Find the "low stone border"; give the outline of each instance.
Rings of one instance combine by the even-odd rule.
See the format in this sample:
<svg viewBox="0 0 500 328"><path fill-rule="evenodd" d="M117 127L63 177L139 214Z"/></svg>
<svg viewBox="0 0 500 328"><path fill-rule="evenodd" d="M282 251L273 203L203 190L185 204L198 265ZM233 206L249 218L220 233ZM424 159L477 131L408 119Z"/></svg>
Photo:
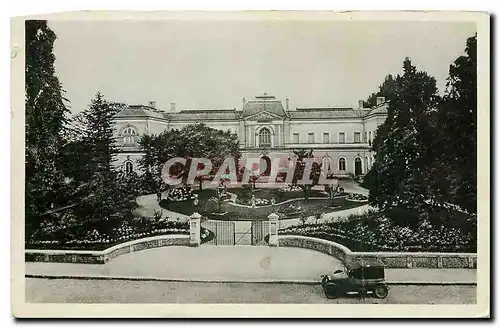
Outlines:
<svg viewBox="0 0 500 328"><path fill-rule="evenodd" d="M274 206L278 206L297 201L305 200L305 198L294 198L279 203L275 203ZM236 203L236 198L232 201L227 203L232 205L233 206L247 208L252 209L252 205L245 205ZM330 198L326 197L309 197L308 200L327 200ZM261 206L255 206L255 208L260 208L273 207L273 205L265 205ZM347 196L340 196L333 199L337 199L340 198L344 198Z"/></svg>
<svg viewBox="0 0 500 328"><path fill-rule="evenodd" d="M330 241L312 237L293 235L278 235L279 246L304 248L318 251L335 257L345 263L349 261L364 259L376 259L380 260L385 264L386 268L461 268L473 269L477 268L477 253L438 253L416 252L353 252L343 245Z"/></svg>
<svg viewBox="0 0 500 328"><path fill-rule="evenodd" d="M367 203L368 201L368 199L364 200L346 199L348 198L345 199L350 202L363 203Z"/></svg>
<svg viewBox="0 0 500 328"><path fill-rule="evenodd" d="M25 250L25 262L46 262L69 263L92 264L103 264L121 255L143 250L153 248L169 246L189 246L189 235L161 235L157 236L143 238L116 245L102 251L72 250L43 250L29 249Z"/></svg>

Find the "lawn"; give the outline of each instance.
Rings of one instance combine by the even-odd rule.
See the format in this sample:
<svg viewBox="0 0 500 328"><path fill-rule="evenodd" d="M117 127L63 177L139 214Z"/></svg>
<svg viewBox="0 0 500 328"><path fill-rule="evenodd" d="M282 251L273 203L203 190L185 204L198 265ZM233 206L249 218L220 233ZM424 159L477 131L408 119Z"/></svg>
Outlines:
<svg viewBox="0 0 500 328"><path fill-rule="evenodd" d="M189 215L196 211L206 217L216 220L246 221L249 220L267 220L268 215L275 211L280 215L280 219L287 219L305 217L343 210L360 206L365 205L365 203L353 202L348 201L343 198L338 198L333 200L333 208L331 201L322 193L318 191L312 191L309 197L323 197L323 199L301 199L274 206L264 206L252 208L244 207L230 202L224 201L221 206L221 211L225 215L218 215L205 210L205 204L209 198L216 196L216 191L208 189L200 192L198 197L200 201L199 206L195 209L192 200L176 202L165 200L160 201L160 206L174 212ZM276 202L278 203L289 199L302 198L304 193L292 191L283 193L283 196ZM267 197L267 199L275 197L276 189L262 189L255 192L256 197ZM242 188L229 189L229 193L242 194L245 192ZM291 210L294 208L298 210Z"/></svg>

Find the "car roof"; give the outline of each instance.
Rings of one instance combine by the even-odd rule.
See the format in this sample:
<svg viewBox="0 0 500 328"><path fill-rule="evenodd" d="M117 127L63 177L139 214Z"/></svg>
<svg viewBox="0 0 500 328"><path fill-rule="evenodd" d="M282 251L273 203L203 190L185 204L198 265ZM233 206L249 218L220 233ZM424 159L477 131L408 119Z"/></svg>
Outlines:
<svg viewBox="0 0 500 328"><path fill-rule="evenodd" d="M376 259L356 259L358 260L353 260L346 263L346 267L349 269L355 269L373 267L384 267L384 263L380 260Z"/></svg>

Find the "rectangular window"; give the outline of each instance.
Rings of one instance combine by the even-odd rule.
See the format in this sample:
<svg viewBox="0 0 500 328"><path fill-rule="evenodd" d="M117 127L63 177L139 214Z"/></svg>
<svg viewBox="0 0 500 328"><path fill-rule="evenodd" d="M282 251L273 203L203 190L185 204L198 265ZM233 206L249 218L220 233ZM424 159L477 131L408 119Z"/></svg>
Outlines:
<svg viewBox="0 0 500 328"><path fill-rule="evenodd" d="M373 141L372 140L372 133L373 132L369 131L369 142Z"/></svg>
<svg viewBox="0 0 500 328"><path fill-rule="evenodd" d="M363 142L366 143L367 143L367 132L365 131L363 135Z"/></svg>
<svg viewBox="0 0 500 328"><path fill-rule="evenodd" d="M292 140L294 144L298 144L299 142L299 133L293 133L293 138Z"/></svg>
<svg viewBox="0 0 500 328"><path fill-rule="evenodd" d="M359 143L361 142L360 138L360 134L362 133L358 132L354 132L354 143Z"/></svg>
<svg viewBox="0 0 500 328"><path fill-rule="evenodd" d="M329 133L323 133L323 143L329 143Z"/></svg>
<svg viewBox="0 0 500 328"><path fill-rule="evenodd" d="M314 143L314 133L308 133L308 143Z"/></svg>
<svg viewBox="0 0 500 328"><path fill-rule="evenodd" d="M345 134L344 132L340 132L339 135L339 143L345 143Z"/></svg>

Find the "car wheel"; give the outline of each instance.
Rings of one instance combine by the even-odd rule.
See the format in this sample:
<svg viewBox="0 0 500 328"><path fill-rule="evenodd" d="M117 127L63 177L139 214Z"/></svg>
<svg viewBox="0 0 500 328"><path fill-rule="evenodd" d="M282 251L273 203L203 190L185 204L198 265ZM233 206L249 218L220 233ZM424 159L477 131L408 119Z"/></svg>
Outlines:
<svg viewBox="0 0 500 328"><path fill-rule="evenodd" d="M337 290L335 285L333 284L327 284L324 288L324 292L326 297L329 299L333 299L337 298Z"/></svg>
<svg viewBox="0 0 500 328"><path fill-rule="evenodd" d="M374 294L377 298L382 299L386 298L388 295L388 288L384 285L377 285L374 289Z"/></svg>

